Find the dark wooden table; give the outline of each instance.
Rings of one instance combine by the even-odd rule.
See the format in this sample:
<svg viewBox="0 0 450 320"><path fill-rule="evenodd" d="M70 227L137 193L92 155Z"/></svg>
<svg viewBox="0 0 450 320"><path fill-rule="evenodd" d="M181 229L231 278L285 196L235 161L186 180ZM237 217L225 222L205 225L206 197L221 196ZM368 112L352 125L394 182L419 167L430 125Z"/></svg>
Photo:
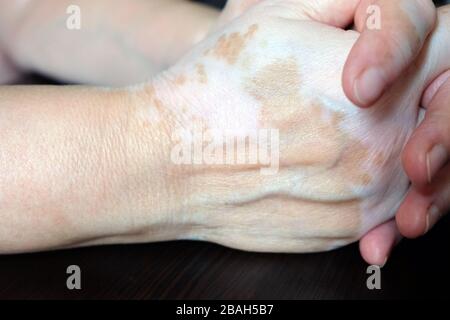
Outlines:
<svg viewBox="0 0 450 320"><path fill-rule="evenodd" d="M50 298L65 299L337 299L450 298L450 219L445 219L431 233L419 240L404 240L393 253L389 262L381 271L382 290L367 290L367 266L360 257L356 244L332 252L315 254L264 254L241 252L211 244L195 242L174 242L153 244L97 247L14 256L0 256L0 299L46 299ZM81 290L68 290L66 286L66 270L69 265L78 265L82 271Z"/></svg>
<svg viewBox="0 0 450 320"><path fill-rule="evenodd" d="M195 242L174 242L153 244L97 247L63 251L11 256L0 256L0 299L7 299L168 299L351 299L406 298L450 298L450 220L446 219L424 238L412 241L403 241L393 253L391 259L381 272L381 290L368 290L366 286L366 265L360 258L357 245L352 245L333 252L314 254L264 254L241 252L211 244ZM66 287L66 268L70 265L78 265L81 269L81 290L70 291Z"/></svg>

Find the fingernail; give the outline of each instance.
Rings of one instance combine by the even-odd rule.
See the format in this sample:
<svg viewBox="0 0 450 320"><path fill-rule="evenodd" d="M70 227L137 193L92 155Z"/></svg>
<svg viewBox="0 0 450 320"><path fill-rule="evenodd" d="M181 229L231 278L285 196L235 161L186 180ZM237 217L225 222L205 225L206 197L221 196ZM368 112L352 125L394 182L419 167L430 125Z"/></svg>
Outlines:
<svg viewBox="0 0 450 320"><path fill-rule="evenodd" d="M370 68L361 73L361 74L357 79L354 84L354 92L356 97L361 104L366 105L374 102L381 94L384 88L385 84L384 74L381 69L377 68Z"/></svg>
<svg viewBox="0 0 450 320"><path fill-rule="evenodd" d="M388 260L388 256L386 256L383 263L382 264L381 266L380 264L380 268L383 268L386 264Z"/></svg>
<svg viewBox="0 0 450 320"><path fill-rule="evenodd" d="M445 165L448 160L448 155L447 151L445 147L439 144L433 147L430 152L427 153L427 158L426 158L428 181L428 183L432 183L431 182L436 173Z"/></svg>
<svg viewBox="0 0 450 320"><path fill-rule="evenodd" d="M440 211L438 207L434 205L432 205L428 210L426 220L426 229L424 234L426 234L438 221L440 219L441 215Z"/></svg>

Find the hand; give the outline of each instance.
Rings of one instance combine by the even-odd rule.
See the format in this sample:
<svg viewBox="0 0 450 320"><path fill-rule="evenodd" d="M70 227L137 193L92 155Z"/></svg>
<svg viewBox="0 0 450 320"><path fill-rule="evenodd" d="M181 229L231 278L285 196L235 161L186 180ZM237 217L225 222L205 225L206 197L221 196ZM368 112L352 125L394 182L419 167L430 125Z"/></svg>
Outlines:
<svg viewBox="0 0 450 320"><path fill-rule="evenodd" d="M356 2L338 1L293 2L289 1L262 1L235 20L224 30L216 33L198 46L164 75L171 90L171 114L182 116L168 126L175 132L179 128L189 131L195 127L221 133L226 132L242 138L259 129L278 129L280 154L279 171L275 176L262 176L257 165L183 165L181 184L178 188L184 191L183 209L171 215L172 221L185 221L186 225L179 237L209 240L242 249L264 251L294 251L299 252L325 250L355 241L375 226L392 218L408 187L408 180L401 167L400 154L403 146L418 123L420 93L436 73L433 62L443 33L430 45L430 54L425 57L420 70L412 69L399 80L371 110L356 109L346 98L341 88L341 75L348 54L358 38L358 32L341 30L352 20Z"/></svg>
<svg viewBox="0 0 450 320"><path fill-rule="evenodd" d="M355 29L362 33L350 53L345 66L343 76L343 87L348 98L357 105L361 107L368 107L374 104L411 64L421 51L428 36L435 26L436 18L436 8L431 0L360 0L355 15Z"/></svg>
<svg viewBox="0 0 450 320"><path fill-rule="evenodd" d="M450 209L450 117L450 71L447 71L435 80L424 95L423 104L427 111L424 120L416 130L405 148L403 155L403 161L406 171L412 182L412 186L396 217L400 232L405 236L412 238L420 236L428 232Z"/></svg>
<svg viewBox="0 0 450 320"><path fill-rule="evenodd" d="M450 128L450 110L449 106L450 96L450 72L446 71L432 82L423 96L422 104L427 110L423 121L415 131L406 146L402 154L404 167L412 183L407 195L396 215L397 224L393 221L376 228L361 240L361 251L369 263L376 263L389 256L390 251L401 240L401 235L411 238L415 238L426 234L450 209L450 170L449 166Z"/></svg>
<svg viewBox="0 0 450 320"><path fill-rule="evenodd" d="M438 177L430 186L427 165L426 154L433 146L438 136L444 147L449 126L440 121L436 128L430 119L436 118L436 109L441 114L445 107L429 108L432 98L437 92L439 88L445 88L446 74L438 77L436 73L433 83L429 87L423 97L422 106L427 107L426 121L417 129L403 152L403 161L404 167L413 185L398 212L397 217L397 226L393 220L373 230L361 240L360 247L363 256L370 264L384 264L392 249L401 239L400 231L406 237L416 237L423 234L449 209L445 199L445 190L448 186L448 178L445 178L445 170L436 173L439 169L434 167L434 171ZM439 9L439 19L442 26L448 18L448 6ZM448 68L445 64L441 66L442 60L437 59L435 63L442 73ZM439 214L433 209L431 216L427 214L433 203L438 204ZM441 57L448 50L447 45L443 45L437 50L441 50ZM441 165L445 167L445 159L441 159ZM425 47L423 57L429 50ZM445 99L445 95L441 94L440 99ZM366 42L366 48L372 47ZM445 120L445 111L441 120ZM437 99L438 103L442 104L442 100Z"/></svg>
<svg viewBox="0 0 450 320"><path fill-rule="evenodd" d="M18 252L94 244L139 242L178 239L204 239L247 250L298 252L325 250L355 241L373 227L391 218L407 189L408 181L398 160L401 149L418 121L419 94L448 62L440 62L440 52L447 49L448 27L442 23L428 45L429 49L422 58L420 70L412 69L392 87L373 110L357 109L344 95L340 83L344 62L358 36L357 32L338 29L348 24L353 13L348 1L314 1L316 7L305 7L303 2L266 0L262 2L237 19L228 27L202 42L175 66L147 84L122 90L41 87L35 88L2 88L0 103L2 139L1 173L1 252ZM274 130L269 146L270 161L258 154L260 163L207 165L204 158L198 163L179 164L176 152L187 129L206 129L242 138L264 129ZM213 147L219 147L220 135L209 135ZM204 156L215 148L195 148ZM229 159L237 161L246 151ZM261 140L260 147L268 147Z"/></svg>
<svg viewBox="0 0 450 320"><path fill-rule="evenodd" d="M421 51L428 36L435 26L436 14L434 6L431 0L396 1L384 0L363 0L361 1L348 1L348 8L339 8L343 10L351 10L354 14L356 30L362 33L353 47L345 65L343 76L343 87L348 98L356 104L362 107L373 105L387 89L410 65ZM384 264L393 246L400 241L401 237L393 219L369 232L361 241L360 245L362 256L371 264ZM238 1L229 0L222 16L223 21L226 17L230 20L260 1L256 0ZM381 30L372 30L367 28L369 5L380 8ZM360 81L362 71L375 69L379 72L370 72L381 76L368 78L371 81ZM324 3L318 2L312 2L312 6L319 6Z"/></svg>

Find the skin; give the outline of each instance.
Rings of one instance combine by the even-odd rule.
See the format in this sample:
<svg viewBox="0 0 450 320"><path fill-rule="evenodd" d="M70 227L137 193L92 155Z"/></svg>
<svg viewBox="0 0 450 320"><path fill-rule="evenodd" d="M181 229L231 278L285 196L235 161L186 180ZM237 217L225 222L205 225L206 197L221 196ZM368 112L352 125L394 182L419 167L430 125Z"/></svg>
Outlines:
<svg viewBox="0 0 450 320"><path fill-rule="evenodd" d="M82 87L10 87L0 88L1 137L0 145L3 151L0 160L2 182L0 187L1 203L0 208L2 225L0 231L1 253L12 253L78 246L101 239L106 242L110 237L134 236L139 233L139 228L133 230L144 204L157 201L146 188L161 188L155 174L151 184L144 174L159 162L146 146L156 145L160 133L152 130L141 130L136 123L135 115L140 105L140 98L121 91L111 91ZM150 217L157 219L158 211L153 209ZM141 172L142 176L136 176L136 172Z"/></svg>
<svg viewBox="0 0 450 320"><path fill-rule="evenodd" d="M128 56L118 64L102 58L105 72L91 72L91 68L75 68L71 66L89 65L89 59L75 55L68 60L77 62L72 64L59 64L49 63L48 54L30 55L38 49L31 39L35 38L36 32L42 28L42 21L58 21L59 17L55 5L63 10L68 5L62 1L55 3L40 0L40 10L31 10L29 1L4 1L0 4L5 9L1 13L7 13L0 21L3 32L3 41L15 57L22 57L13 63L8 55L0 52L0 82L10 82L17 78L20 64L22 69L36 69L57 77L71 81L115 85L139 81L170 64L194 43L204 36L211 25L217 25L212 29L218 29L260 1L250 0L229 1L217 24L213 22L219 13L193 4L175 1L127 1L127 8L131 7L133 12L143 12L148 18L153 12L164 13L165 21L180 21L178 17L188 10L191 14L182 17L186 22L182 29L165 24L165 28L169 34L177 30L184 30L184 33L174 32L170 39L180 39L166 44L161 43L161 37L152 37L151 33L146 35L146 40L137 42L139 46L131 48L117 47L117 42L110 41L111 37L104 33L105 46ZM348 1L339 7L340 12L355 11L356 29L362 33L352 50L345 66L343 80L345 92L350 100L361 106L367 106L371 101L361 101L353 90L357 79L362 70L374 66L380 68L385 75L381 84L368 86L368 90L378 87L378 92L368 94L374 99L381 95L386 87L393 82L418 54L428 34L434 26L434 12L430 1L409 1L405 4L389 1ZM383 264L392 247L400 239L395 224L391 221L371 231L361 242L361 252L369 263ZM103 20L102 15L105 10L93 11L97 14L86 21L102 21L105 30L114 30L116 38L140 38L139 33L134 32L135 21L127 22L133 27L126 29L110 28L121 24ZM377 4L382 10L384 28L376 32L365 29L366 11L369 4ZM66 42L59 42L58 52L64 53L61 57L61 62L66 61L67 55L78 52L71 49L78 41L86 49L84 37L89 37L89 33L83 33L82 38L73 38L70 44ZM413 232L421 234L425 228L421 224L427 224L427 219L422 217L422 209L416 219L404 220L414 222L404 224L408 234L408 226L413 225ZM328 16L321 14L321 21L332 25L349 23L349 15ZM66 35L59 32L59 27L49 23L45 34L50 39L63 39ZM21 18L26 27L21 28L20 37L6 40L5 36L15 30L17 17ZM156 19L144 19L146 31L157 29L162 23ZM415 153L410 151L404 158L406 166L417 163ZM92 2L79 1L79 5L91 13ZM112 9L119 14L123 11L120 4L106 10L110 14ZM88 45L91 57L102 53ZM408 172L424 172L423 167L413 168ZM141 58L134 54L130 56L124 49L138 52ZM310 5L322 6L326 3L318 1ZM439 81L435 81L430 87L440 87ZM96 5L104 6L103 2L96 1ZM391 57L381 61L380 57ZM179 12L173 8L183 8ZM408 50L398 50L399 46ZM153 5L160 10L155 12ZM88 32L92 29L88 23ZM139 70L146 70L145 75ZM432 219L431 226L436 221ZM27 10L34 14L27 14Z"/></svg>
<svg viewBox="0 0 450 320"><path fill-rule="evenodd" d="M431 0L401 0L397 1L383 0L361 0L355 12L355 29L359 31L361 35L349 55L343 73L343 87L347 97L354 103L361 107L368 107L374 104L383 94L416 59L420 52L428 36L435 26L436 18L436 10ZM370 22L375 15L371 7L379 8L380 22L380 29L373 28Z"/></svg>
<svg viewBox="0 0 450 320"><path fill-rule="evenodd" d="M73 83L77 83L118 86L142 82L173 64L194 45L203 39L215 24L219 15L218 11L196 3L180 0L115 0L113 6L109 0L61 0L0 0L0 70L2 75L7 70L15 69L17 73L30 70L40 72L55 78ZM66 28L66 21L69 16L66 12L68 5L78 5L81 10L81 30L70 30ZM0 81L6 82L15 79L10 76L0 76ZM8 63L3 61L2 56L8 56ZM165 31L161 38L161 29Z"/></svg>
<svg viewBox="0 0 450 320"><path fill-rule="evenodd" d="M400 230L405 236L414 237L428 232L439 219L450 209L449 194L449 179L448 156L450 148L450 129L448 125L450 118L450 110L448 106L450 91L449 71L447 71L438 77L430 86L424 97L423 104L428 110L424 120L411 139L405 149L403 156L403 161L408 174L413 182L412 195L405 199L405 207L408 201L425 201L425 207L419 207L413 211L412 217L405 216L406 210L400 210L397 217ZM437 212L430 212L433 205L437 207ZM421 159L414 163L412 159Z"/></svg>
<svg viewBox="0 0 450 320"><path fill-rule="evenodd" d="M326 16L349 1L322 2L321 12L299 3L280 1L264 1L253 7L222 30L211 35L171 68L144 85L118 90L69 87L1 88L0 95L2 150L2 177L0 210L2 223L0 235L1 251L8 253L97 244L143 242L179 239L197 239L215 242L245 250L262 251L303 252L327 250L355 241L377 225L392 218L407 189L408 180L402 169L399 154L418 122L420 94L449 62L441 60L440 53L449 39L447 19L442 19L416 69L412 67L372 110L357 109L346 97L341 87L341 75L348 54L358 38L358 32L341 30L353 17L346 12L332 16L337 27L325 26L331 21ZM170 160L175 143L173 136L175 129L191 129L193 125L203 128L231 132L237 136L263 128L276 128L280 134L280 166L277 175L262 176L257 165L216 166L212 165L177 165ZM316 147L326 142L327 148Z"/></svg>
<svg viewBox="0 0 450 320"><path fill-rule="evenodd" d="M370 107L384 94L387 89L416 59L423 47L428 35L435 27L436 14L432 1L427 0L401 1L377 0L347 2L348 7L341 7L340 11L355 10L355 27L361 34L348 56L343 73L343 86L346 96L357 105L361 107ZM405 236L415 237L429 230L449 207L445 190L448 183L441 178L438 186L423 188L425 181L430 181L429 170L425 162L416 159L426 159L426 147L434 140L440 140L445 149L448 125L441 122L448 118L445 112L441 112L445 117L435 117L442 124L432 127L427 120L421 128L423 132L433 132L424 136L416 133L406 147L403 157L404 166L414 186L399 211L397 217L399 229L393 220L376 227L361 239L360 248L363 258L370 264L384 265L392 249L401 239L399 228ZM367 28L368 8L374 5L381 9L382 27L379 31ZM234 17L260 1L229 1L226 9ZM433 96L446 80L447 73L434 80L424 95L422 106L428 106ZM365 82L360 79L366 70L377 70L381 77L371 77ZM438 203L439 213L426 214L434 198ZM445 153L439 158L445 164ZM320 1L311 5L321 5ZM328 23L335 17L329 17ZM415 141L422 140L421 144ZM421 177L417 178L418 172Z"/></svg>
<svg viewBox="0 0 450 320"><path fill-rule="evenodd" d="M448 121L449 117L448 98L448 71L443 67L440 74L429 85L422 98L422 106L427 110L424 121L416 130L406 145L402 154L403 166L412 184L407 196L397 212L396 221L390 221L376 228L367 234L360 242L361 253L365 260L372 264L385 264L393 248L401 239L402 235L411 238L420 236L428 232L450 209L448 188L450 179L448 174L449 134ZM386 86L401 72L410 65L417 51L412 50L401 59L397 58L388 43L400 43L407 48L418 49L423 43L410 41L417 37L417 30L423 30L420 39L426 35L427 28L420 27L406 27L402 21L403 29L397 32L401 37L391 34L395 28L386 28L376 32L367 32L368 36L359 40L361 44L354 47L347 63L343 78L345 91L348 97L361 107L368 107L385 92ZM378 83L366 88L369 92L374 87L376 92L372 91L372 98L365 101L359 101L351 87L356 80L356 70L375 67L383 69L386 76ZM389 60L382 62L378 61L384 51L389 51ZM448 12L448 6L440 9L441 16ZM399 24L397 17L393 22L389 20L387 24ZM425 25L432 26L432 20L427 17L428 21ZM421 2L416 5L422 8L427 3ZM404 40L394 42L389 40L400 38ZM442 52L446 52L446 48L442 48Z"/></svg>

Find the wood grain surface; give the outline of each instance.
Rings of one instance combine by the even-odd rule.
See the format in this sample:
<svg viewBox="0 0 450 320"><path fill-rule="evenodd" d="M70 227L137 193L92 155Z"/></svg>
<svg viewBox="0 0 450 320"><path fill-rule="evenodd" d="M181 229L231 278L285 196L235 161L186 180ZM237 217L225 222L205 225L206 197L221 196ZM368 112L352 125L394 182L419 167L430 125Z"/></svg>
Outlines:
<svg viewBox="0 0 450 320"><path fill-rule="evenodd" d="M353 245L331 252L315 254L266 254L242 252L211 244L196 242L176 242L136 245L95 247L63 251L0 257L0 299L218 299L352 299L449 298L450 278L450 220L446 219L429 234L420 240L405 240L394 251L388 263L381 271L381 290L367 290L367 266L360 258L357 245ZM66 268L70 265L77 265L81 268L82 290L68 290L66 286Z"/></svg>

